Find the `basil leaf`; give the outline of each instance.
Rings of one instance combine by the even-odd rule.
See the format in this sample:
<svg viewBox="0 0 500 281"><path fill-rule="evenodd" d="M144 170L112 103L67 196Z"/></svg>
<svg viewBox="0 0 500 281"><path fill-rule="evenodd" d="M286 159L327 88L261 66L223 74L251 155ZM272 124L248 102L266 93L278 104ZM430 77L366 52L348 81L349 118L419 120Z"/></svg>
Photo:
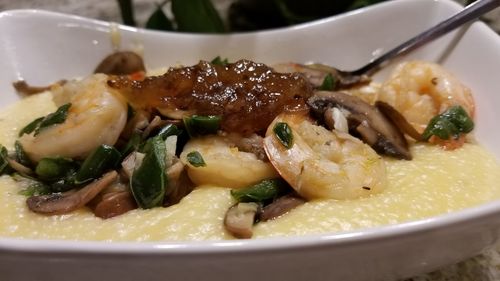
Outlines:
<svg viewBox="0 0 500 281"><path fill-rule="evenodd" d="M148 143L145 147L145 156L140 166L134 171L130 180L130 185L133 196L140 207L146 209L155 207L161 205L165 196L167 180L165 172L165 158L166 150L164 142L159 136L148 139Z"/></svg>
<svg viewBox="0 0 500 281"><path fill-rule="evenodd" d="M138 150L141 144L142 140L141 134L137 132L134 132L131 136L127 143L121 150L122 160L128 156L131 152L136 151Z"/></svg>
<svg viewBox="0 0 500 281"><path fill-rule="evenodd" d="M72 169L66 176L61 178L54 182L50 185L50 188L53 193L60 192L65 192L70 190L73 189L78 186L75 181L75 177L76 173Z"/></svg>
<svg viewBox="0 0 500 281"><path fill-rule="evenodd" d="M196 137L202 135L213 134L217 133L217 131L220 127L221 120L221 116L209 115L211 116L204 116L194 115L192 116L183 118L184 125L190 137Z"/></svg>
<svg viewBox="0 0 500 281"><path fill-rule="evenodd" d="M8 162L8 152L6 148L2 145L0 145L0 175L7 174L11 173L13 171Z"/></svg>
<svg viewBox="0 0 500 281"><path fill-rule="evenodd" d="M24 134L28 134L32 133L35 129L37 129L42 121L45 117L41 117L34 120L27 125L22 129L20 131L18 135L20 137Z"/></svg>
<svg viewBox="0 0 500 281"><path fill-rule="evenodd" d="M195 167L202 167L206 166L206 164L201 154L197 151L193 151L187 154L187 159L190 164Z"/></svg>
<svg viewBox="0 0 500 281"><path fill-rule="evenodd" d="M276 198L287 190L288 186L284 180L280 179L271 179L262 181L254 185L247 187L241 189L231 190L231 196L239 202L261 202Z"/></svg>
<svg viewBox="0 0 500 281"><path fill-rule="evenodd" d="M211 64L216 65L225 66L230 63L229 62L227 58L222 59L220 58L222 57L219 56L215 57L215 58L211 60Z"/></svg>
<svg viewBox="0 0 500 281"><path fill-rule="evenodd" d="M325 77L323 81L321 87L320 85L319 90L329 91L333 91L335 89L336 85L336 81L332 74L330 73L328 73Z"/></svg>
<svg viewBox="0 0 500 281"><path fill-rule="evenodd" d="M56 181L61 179L74 172L77 168L77 164L73 160L69 158L56 157L54 158L42 158L38 163L35 169L35 172L41 179L49 181Z"/></svg>
<svg viewBox="0 0 500 281"><path fill-rule="evenodd" d="M85 160L78 171L75 176L75 183L79 184L95 179L99 177L107 170L116 167L121 159L121 153L112 146L106 145L101 145L94 150Z"/></svg>
<svg viewBox="0 0 500 281"><path fill-rule="evenodd" d="M71 107L71 103L68 103L61 106L53 113L49 114L40 121L36 129L34 134L35 136L39 134L41 130L53 125L62 123L66 120L69 108Z"/></svg>
<svg viewBox="0 0 500 281"><path fill-rule="evenodd" d="M24 150L21 144L18 140L16 140L14 145L15 149L16 161L21 164L27 167L31 167L33 164Z"/></svg>
<svg viewBox="0 0 500 281"><path fill-rule="evenodd" d="M474 127L474 123L462 106L456 105L458 106L453 106L444 112L432 118L424 131L422 135L422 140L428 140L432 135L439 137L440 139L447 140L451 138L458 138L461 133L468 133L472 131Z"/></svg>
<svg viewBox="0 0 500 281"><path fill-rule="evenodd" d="M49 186L41 182L29 177L23 176L15 172L12 176L13 180L20 184L22 188L18 193L18 194L30 197L30 196L34 196L52 194L51 190Z"/></svg>
<svg viewBox="0 0 500 281"><path fill-rule="evenodd" d="M167 138L168 137L174 135L179 135L181 132L182 131L178 129L178 127L172 124L169 124L162 128L161 128L157 135L158 136L159 136L163 139L161 140L166 140Z"/></svg>
<svg viewBox="0 0 500 281"><path fill-rule="evenodd" d="M157 3L157 8L149 18L146 23L145 27L148 29L167 31L172 31L173 27L171 22L165 14L162 9L166 2L163 2L163 3L159 5Z"/></svg>
<svg viewBox="0 0 500 281"><path fill-rule="evenodd" d="M293 135L292 131L290 127L287 123L281 122L277 122L272 130L277 138L285 148L290 149L293 145Z"/></svg>
<svg viewBox="0 0 500 281"><path fill-rule="evenodd" d="M210 0L172 0L172 12L174 15L177 25L178 31L201 33L222 33L226 31L222 20Z"/></svg>

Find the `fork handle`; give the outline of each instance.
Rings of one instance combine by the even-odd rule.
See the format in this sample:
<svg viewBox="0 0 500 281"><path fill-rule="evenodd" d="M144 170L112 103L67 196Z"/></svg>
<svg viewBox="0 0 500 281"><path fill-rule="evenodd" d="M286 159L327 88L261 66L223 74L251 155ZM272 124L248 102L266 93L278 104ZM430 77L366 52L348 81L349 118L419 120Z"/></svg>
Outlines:
<svg viewBox="0 0 500 281"><path fill-rule="evenodd" d="M392 59L400 55L405 54L433 40L438 38L447 33L472 20L473 20L486 13L500 6L500 0L478 0L467 6L462 10L451 17L443 21L429 29L408 40L362 67L352 72L355 75L361 75L365 74L369 75L374 73L380 69Z"/></svg>

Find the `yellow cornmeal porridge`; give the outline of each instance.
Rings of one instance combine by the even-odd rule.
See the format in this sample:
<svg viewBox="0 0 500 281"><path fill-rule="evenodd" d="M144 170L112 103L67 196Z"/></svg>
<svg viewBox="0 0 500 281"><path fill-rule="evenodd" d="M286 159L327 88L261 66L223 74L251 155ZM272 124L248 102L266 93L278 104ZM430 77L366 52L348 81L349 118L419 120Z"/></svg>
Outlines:
<svg viewBox="0 0 500 281"><path fill-rule="evenodd" d="M500 197L500 168L493 157L479 145L469 144L455 151L445 151L438 147L421 144L411 148L414 159L410 161L386 159L387 172L389 185L381 194L366 198L342 201L334 200L321 200L308 202L276 220L258 223L254 228L254 238L277 236L300 235L314 233L342 231L395 223L424 218L477 205ZM18 194L19 188L9 176L1 176L0 181L0 236L45 239L65 239L118 241L129 240L137 241L154 240L216 240L233 238L224 230L223 221L225 212L234 203L227 188L213 187L200 187L182 200L180 204L167 208L137 209L117 217L105 220L95 217L89 210L81 209L66 215L52 216L39 215L30 211L25 205L26 197ZM54 111L55 107L49 94L42 94L25 99L3 110L0 114L0 142L11 150L19 129L35 118Z"/></svg>

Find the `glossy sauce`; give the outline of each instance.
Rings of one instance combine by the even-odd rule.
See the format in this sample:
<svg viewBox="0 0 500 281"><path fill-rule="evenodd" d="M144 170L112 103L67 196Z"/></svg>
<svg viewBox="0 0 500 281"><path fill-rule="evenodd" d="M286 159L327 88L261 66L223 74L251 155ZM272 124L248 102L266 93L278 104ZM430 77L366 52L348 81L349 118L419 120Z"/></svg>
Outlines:
<svg viewBox="0 0 500 281"><path fill-rule="evenodd" d="M187 115L222 115L222 129L229 132L236 132L248 135L255 132L263 132L278 114L284 111L308 110L305 102L313 93L312 87L301 74L279 73L275 72L265 64L257 63L247 60L241 60L225 66L214 65L201 60L197 65L180 68L171 68L164 75L145 78L143 81L134 81L124 77L117 77L108 81L109 86L117 89L131 102L133 106L149 110L157 107L161 112L170 111L183 111Z"/></svg>

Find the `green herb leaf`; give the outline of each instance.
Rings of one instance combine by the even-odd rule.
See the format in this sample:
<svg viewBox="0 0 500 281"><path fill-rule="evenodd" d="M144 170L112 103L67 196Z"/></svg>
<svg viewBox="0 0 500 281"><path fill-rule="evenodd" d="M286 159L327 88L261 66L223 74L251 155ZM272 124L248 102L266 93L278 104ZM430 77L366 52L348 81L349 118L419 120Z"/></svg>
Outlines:
<svg viewBox="0 0 500 281"><path fill-rule="evenodd" d="M41 179L49 181L56 181L61 179L65 177L70 174L74 173L77 167L77 165L73 160L69 158L56 157L54 158L42 158L38 163L35 169L35 172Z"/></svg>
<svg viewBox="0 0 500 281"><path fill-rule="evenodd" d="M221 120L221 116L204 116L194 115L192 116L183 118L184 125L190 137L196 137L202 135L213 134L217 133L217 131L220 127Z"/></svg>
<svg viewBox="0 0 500 281"><path fill-rule="evenodd" d="M157 136L148 140L148 143L145 147L145 156L140 166L134 171L130 180L131 191L136 201L140 207L146 209L155 207L161 205L165 195L167 180L165 172L165 158L166 150L164 142L161 137Z"/></svg>
<svg viewBox="0 0 500 281"><path fill-rule="evenodd" d="M162 128L161 128L157 135L158 136L159 136L163 139L161 140L166 140L167 138L168 137L174 135L179 135L181 132L182 131L178 129L178 127L172 124L169 124Z"/></svg>
<svg viewBox="0 0 500 281"><path fill-rule="evenodd" d="M279 123L276 123L273 129L273 131L275 134L277 138L285 148L290 149L293 145L293 135L291 127L286 123L282 122L277 122Z"/></svg>
<svg viewBox="0 0 500 281"><path fill-rule="evenodd" d="M8 162L8 152L6 148L2 145L0 145L0 175L11 173L13 171Z"/></svg>
<svg viewBox="0 0 500 281"><path fill-rule="evenodd" d="M328 73L325 77L322 84L319 88L319 90L329 91L333 91L335 89L336 85L336 81L332 74L330 73Z"/></svg>
<svg viewBox="0 0 500 281"><path fill-rule="evenodd" d="M142 137L140 133L136 132L133 132L131 136L127 143L121 150L122 160L125 158L131 153L138 150L140 146L142 141Z"/></svg>
<svg viewBox="0 0 500 281"><path fill-rule="evenodd" d="M12 176L13 180L17 182L21 187L22 188L18 193L18 194L30 197L31 196L46 195L51 193L51 190L49 186L45 184L30 177L28 177L21 175L15 172Z"/></svg>
<svg viewBox="0 0 500 281"><path fill-rule="evenodd" d="M172 0L172 12L174 15L177 25L179 31L201 33L222 33L226 31L222 20L210 0Z"/></svg>
<svg viewBox="0 0 500 281"><path fill-rule="evenodd" d="M75 177L76 173L72 169L65 177L61 178L56 181L51 183L50 185L50 189L53 193L60 192L65 192L75 188L79 186L75 183Z"/></svg>
<svg viewBox="0 0 500 281"><path fill-rule="evenodd" d="M166 31L172 31L173 27L171 22L165 14L162 9L163 7L166 3L166 1L159 5L158 4L156 9L147 21L145 27L149 29L159 30Z"/></svg>
<svg viewBox="0 0 500 281"><path fill-rule="evenodd" d="M227 58L222 59L220 56L218 56L214 58L211 62L211 64L216 65L225 66L229 63Z"/></svg>
<svg viewBox="0 0 500 281"><path fill-rule="evenodd" d="M101 145L94 150L85 160L78 171L75 176L75 183L79 184L95 179L99 177L107 170L116 167L121 159L121 153L112 146L106 145Z"/></svg>
<svg viewBox="0 0 500 281"><path fill-rule="evenodd" d="M187 159L190 164L195 167L202 167L206 166L206 164L201 154L197 151L193 151L187 154Z"/></svg>
<svg viewBox="0 0 500 281"><path fill-rule="evenodd" d="M24 150L21 144L18 140L16 140L14 145L15 149L16 161L21 164L27 167L31 167L33 164Z"/></svg>
<svg viewBox="0 0 500 281"><path fill-rule="evenodd" d="M20 131L18 136L20 137L24 134L28 134L32 133L35 129L39 127L40 124L44 118L45 117L41 117L34 120L27 125Z"/></svg>
<svg viewBox="0 0 500 281"><path fill-rule="evenodd" d="M453 106L444 112L432 118L426 128L422 136L422 140L427 140L433 135L439 137L440 139L447 140L451 138L458 138L461 133L467 134L473 130L474 126L473 120L461 106L457 105L458 106Z"/></svg>
<svg viewBox="0 0 500 281"><path fill-rule="evenodd" d="M55 112L48 115L41 121L38 127L35 131L35 136L43 129L53 125L62 123L66 120L69 108L71 107L71 103L67 103L59 107Z"/></svg>
<svg viewBox="0 0 500 281"><path fill-rule="evenodd" d="M254 185L240 189L231 190L231 195L239 202L263 202L272 199L276 198L280 195L284 193L288 188L287 183L281 179L271 179L262 181Z"/></svg>

